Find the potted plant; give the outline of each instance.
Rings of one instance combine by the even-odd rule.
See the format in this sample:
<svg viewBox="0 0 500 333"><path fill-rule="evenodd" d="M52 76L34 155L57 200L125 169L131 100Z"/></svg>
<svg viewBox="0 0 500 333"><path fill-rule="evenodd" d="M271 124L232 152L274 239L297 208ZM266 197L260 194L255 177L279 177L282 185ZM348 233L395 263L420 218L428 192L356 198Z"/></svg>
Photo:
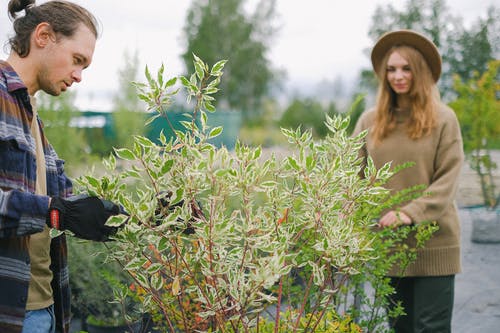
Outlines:
<svg viewBox="0 0 500 333"><path fill-rule="evenodd" d="M449 105L455 110L461 126L464 143L464 148L470 167L477 175L481 191L482 201L478 206L468 208L475 210L471 215L473 223L472 242L500 242L500 214L498 209L500 202L500 196L499 185L495 183L495 172L497 165L492 157L492 147L500 143L500 102L499 98L500 86L499 77L500 59L489 62L488 69L480 76L477 72L469 81L463 82L457 76L453 85L458 98Z"/></svg>

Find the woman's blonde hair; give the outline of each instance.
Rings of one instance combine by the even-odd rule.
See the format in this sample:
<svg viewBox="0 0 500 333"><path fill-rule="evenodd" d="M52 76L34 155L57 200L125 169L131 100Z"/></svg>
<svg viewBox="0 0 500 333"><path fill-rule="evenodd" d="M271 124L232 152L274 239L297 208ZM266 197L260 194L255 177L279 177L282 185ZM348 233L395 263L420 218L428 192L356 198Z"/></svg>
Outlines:
<svg viewBox="0 0 500 333"><path fill-rule="evenodd" d="M396 107L397 95L390 86L386 76L388 58L393 52L397 51L401 56L407 60L413 76L412 84L408 93L410 97L411 116L408 125L408 136L413 139L417 139L421 137L429 134L436 125L436 110L440 102L439 92L433 78L430 70L421 53L411 47L403 45L391 47L384 57L378 73L376 73L380 80L375 108L376 112L374 125L371 132L374 139L375 143L382 141L396 127L396 121L394 115L394 111Z"/></svg>

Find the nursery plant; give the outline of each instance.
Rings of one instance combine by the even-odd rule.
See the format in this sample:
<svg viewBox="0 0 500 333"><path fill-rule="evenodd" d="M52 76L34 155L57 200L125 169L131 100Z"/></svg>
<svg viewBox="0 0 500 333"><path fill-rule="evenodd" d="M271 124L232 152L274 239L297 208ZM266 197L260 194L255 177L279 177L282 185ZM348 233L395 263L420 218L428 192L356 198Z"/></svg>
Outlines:
<svg viewBox="0 0 500 333"><path fill-rule="evenodd" d="M92 324L96 326L127 326L141 318L141 314L133 314L134 304L132 297L127 298L125 303L117 303L114 296L115 289L130 280L128 274L122 270L120 266L115 262L110 262L103 266L103 251L106 247L101 243L85 241L72 237L68 237L68 250L71 263L69 266L69 272L71 277L70 284L72 300L72 311L75 316L81 319L82 329L86 331L88 328L87 324ZM128 323L121 309L125 309L130 316Z"/></svg>
<svg viewBox="0 0 500 333"><path fill-rule="evenodd" d="M212 94L217 92L225 61L218 62L211 67L194 55L195 73L188 77L166 79L163 65L154 77L146 67L146 83L137 83L140 98L147 103L152 116L168 118L172 99L182 89L194 110L183 124L186 130L174 130L175 136L168 138L162 133L157 144L142 136L136 136L132 148L119 148L103 162L108 172L100 177L87 175L79 179L80 189L120 203L130 215L112 217L107 224L124 226L116 235L114 241L106 244L108 259L118 262L134 281L129 287L162 332L371 332L389 330L385 325L387 317L402 313L400 307L387 314L387 296L393 293L384 274L397 262L403 267L414 259L416 249L403 246L399 241L406 237L416 237L418 247L429 238L435 228L431 224L376 231L376 220L384 209L422 194L418 186L393 195L382 186L401 167L388 164L377 170L370 159L360 178L361 164L358 154L365 132L353 138L346 133L350 120L341 117L325 118L329 133L323 140L314 140L310 131L282 129L291 153L286 157L265 156L261 147L250 147L236 141L234 150L214 146L209 142L224 129L209 126L209 114L214 111ZM129 292L121 291L116 298L125 298Z"/></svg>
<svg viewBox="0 0 500 333"><path fill-rule="evenodd" d="M478 177L484 206L493 209L499 206L500 200L500 193L494 180L493 173L497 166L491 155L491 149L494 144L498 145L500 136L500 101L498 97L500 90L499 74L500 60L495 60L488 63L488 68L481 76L476 72L470 80L464 82L457 76L454 82L454 88L457 94L457 99L450 104L456 112L461 125L464 142L464 147L470 166L476 173Z"/></svg>

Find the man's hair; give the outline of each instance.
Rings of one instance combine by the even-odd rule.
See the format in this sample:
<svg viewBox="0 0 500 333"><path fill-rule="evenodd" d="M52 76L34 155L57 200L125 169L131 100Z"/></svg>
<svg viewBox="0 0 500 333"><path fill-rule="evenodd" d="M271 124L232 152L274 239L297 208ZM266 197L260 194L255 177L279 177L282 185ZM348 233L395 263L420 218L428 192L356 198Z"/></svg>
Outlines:
<svg viewBox="0 0 500 333"><path fill-rule="evenodd" d="M40 23L45 22L49 24L56 35L61 35L65 37L69 37L73 36L80 24L83 24L98 38L98 23L94 15L84 8L76 4L66 1L59 0L49 1L38 6L35 5L35 0L10 0L8 6L9 17L13 20L14 36L8 40L12 50L16 52L21 57L27 57L30 51L30 40L31 34ZM18 16L18 12L25 11L25 16Z"/></svg>

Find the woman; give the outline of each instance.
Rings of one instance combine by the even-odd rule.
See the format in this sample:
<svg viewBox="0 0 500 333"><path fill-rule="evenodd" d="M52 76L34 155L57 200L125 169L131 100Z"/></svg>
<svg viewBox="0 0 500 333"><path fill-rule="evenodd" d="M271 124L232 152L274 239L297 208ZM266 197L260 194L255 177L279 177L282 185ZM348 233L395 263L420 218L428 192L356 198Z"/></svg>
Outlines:
<svg viewBox="0 0 500 333"><path fill-rule="evenodd" d="M440 228L417 254L417 260L403 271L395 267L389 274L395 293L392 302L401 301L406 314L391 322L396 332L450 332L454 295L454 276L461 271L460 254L460 224L454 198L463 161L463 149L459 125L454 112L441 102L436 84L441 74L441 58L435 45L427 38L416 32L408 30L388 32L379 39L372 50L371 57L373 68L379 80L379 88L375 107L362 114L356 126L355 134L368 130L362 154L372 158L378 169L388 161L394 166L413 161L414 165L398 173L388 182L387 187L392 191L398 191L412 186L426 184L426 195L405 203L385 213L378 222L381 228L417 224L428 221L436 221Z"/></svg>

